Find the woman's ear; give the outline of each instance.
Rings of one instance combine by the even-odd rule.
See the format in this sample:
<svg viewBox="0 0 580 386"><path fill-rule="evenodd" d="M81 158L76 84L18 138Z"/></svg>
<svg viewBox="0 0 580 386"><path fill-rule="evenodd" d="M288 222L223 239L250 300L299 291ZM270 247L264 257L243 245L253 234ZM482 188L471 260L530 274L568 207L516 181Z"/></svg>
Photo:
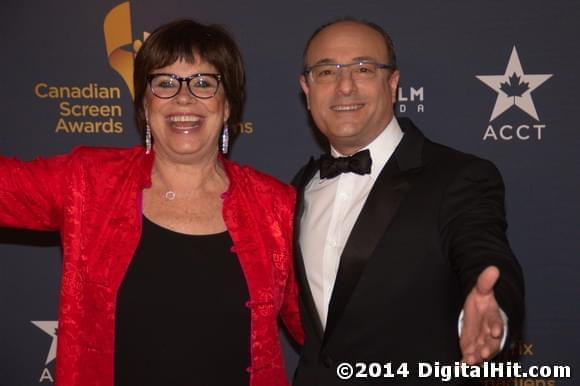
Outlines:
<svg viewBox="0 0 580 386"><path fill-rule="evenodd" d="M230 114L230 107L228 102L226 99L224 109L224 126L227 126L227 122L229 118Z"/></svg>

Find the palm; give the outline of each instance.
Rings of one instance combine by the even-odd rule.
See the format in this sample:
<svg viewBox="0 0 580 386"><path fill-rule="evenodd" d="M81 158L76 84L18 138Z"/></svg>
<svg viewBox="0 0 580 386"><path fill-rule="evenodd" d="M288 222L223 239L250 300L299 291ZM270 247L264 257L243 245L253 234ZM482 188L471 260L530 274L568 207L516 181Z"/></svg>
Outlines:
<svg viewBox="0 0 580 386"><path fill-rule="evenodd" d="M464 306L464 312L463 327L460 339L460 345L463 357L462 360L469 364L476 364L486 360L490 359L498 353L500 349L500 345L503 332L503 321L500 314L500 309L496 301L493 288L499 277L499 270L493 266L489 266L480 274L476 284L467 297Z"/></svg>

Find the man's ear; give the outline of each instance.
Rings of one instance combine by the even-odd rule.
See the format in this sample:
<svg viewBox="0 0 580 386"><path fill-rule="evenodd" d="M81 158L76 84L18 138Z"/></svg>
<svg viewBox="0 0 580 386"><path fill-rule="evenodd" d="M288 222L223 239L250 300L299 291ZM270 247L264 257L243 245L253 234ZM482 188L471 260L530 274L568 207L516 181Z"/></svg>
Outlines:
<svg viewBox="0 0 580 386"><path fill-rule="evenodd" d="M300 79L300 85L304 93L306 98L307 106L308 110L310 110L309 93L309 86L307 81L304 75L301 75L299 81Z"/></svg>
<svg viewBox="0 0 580 386"><path fill-rule="evenodd" d="M396 102L397 93L399 80L400 78L400 74L399 70L394 70L388 79L388 84L390 89L393 102L393 103Z"/></svg>

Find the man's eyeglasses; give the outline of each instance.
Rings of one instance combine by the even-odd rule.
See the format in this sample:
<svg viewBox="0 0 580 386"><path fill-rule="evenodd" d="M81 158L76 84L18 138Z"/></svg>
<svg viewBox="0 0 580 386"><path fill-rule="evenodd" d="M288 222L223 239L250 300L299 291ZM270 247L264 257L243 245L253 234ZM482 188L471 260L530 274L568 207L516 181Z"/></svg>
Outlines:
<svg viewBox="0 0 580 386"><path fill-rule="evenodd" d="M183 78L173 74L168 74L158 73L148 75L147 78L152 93L156 96L163 99L168 99L174 97L180 92L183 82L185 82L190 93L194 96L201 99L208 99L213 97L217 93L221 79L221 74L202 73L196 74Z"/></svg>
<svg viewBox="0 0 580 386"><path fill-rule="evenodd" d="M375 78L379 69L389 69L393 70L396 68L392 65L366 61L361 61L345 64L328 64L324 63L311 66L306 68L303 74L310 77L311 81L321 84L329 83L333 83L337 81L344 70L348 69L353 80L366 80Z"/></svg>

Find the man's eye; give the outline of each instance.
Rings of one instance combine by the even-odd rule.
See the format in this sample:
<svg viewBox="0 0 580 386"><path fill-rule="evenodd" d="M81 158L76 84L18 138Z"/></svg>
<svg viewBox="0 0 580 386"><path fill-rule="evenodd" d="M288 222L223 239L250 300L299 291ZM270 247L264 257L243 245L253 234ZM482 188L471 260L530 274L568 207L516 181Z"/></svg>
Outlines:
<svg viewBox="0 0 580 386"><path fill-rule="evenodd" d="M362 74L371 74L375 72L374 68L372 66L368 65L362 65L364 66L360 66L355 70L358 72Z"/></svg>
<svg viewBox="0 0 580 386"><path fill-rule="evenodd" d="M335 75L336 71L333 69L327 68L329 69L321 69L317 72L317 76L320 77L327 77Z"/></svg>

